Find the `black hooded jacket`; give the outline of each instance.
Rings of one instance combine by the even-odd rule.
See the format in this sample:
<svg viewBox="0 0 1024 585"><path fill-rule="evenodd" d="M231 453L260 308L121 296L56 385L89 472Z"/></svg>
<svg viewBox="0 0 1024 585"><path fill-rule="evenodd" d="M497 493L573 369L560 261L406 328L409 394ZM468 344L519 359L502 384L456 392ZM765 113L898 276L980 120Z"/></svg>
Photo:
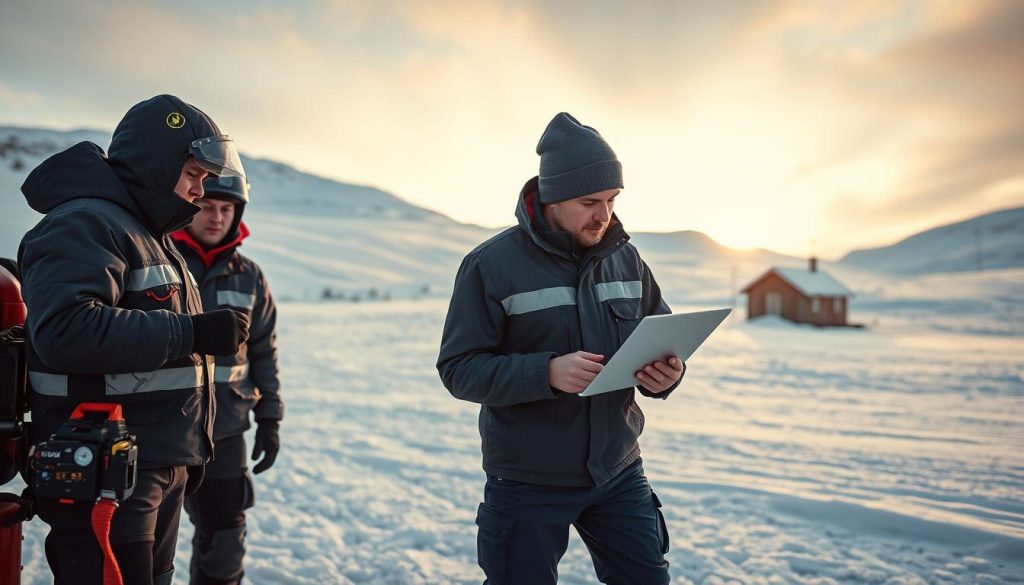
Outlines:
<svg viewBox="0 0 1024 585"><path fill-rule="evenodd" d="M250 410L257 420L282 420L285 407L281 398L276 342L276 308L267 279L256 262L239 252L238 248L249 234L248 228L238 220L236 235L217 247L207 250L184 229L172 234L172 238L198 282L204 305L208 310L227 308L246 313L250 320L250 335L234 355L216 357L214 377L216 383L217 409L213 435L216 441L241 434L250 427Z"/></svg>
<svg viewBox="0 0 1024 585"><path fill-rule="evenodd" d="M120 403L130 432L137 434L141 466L198 465L211 457L213 416L212 362L193 351L192 315L202 311L200 292L167 233L187 223L199 209L173 193L192 140L220 133L205 114L175 97L163 95L133 106L115 130L108 158L99 146L85 141L49 158L32 171L21 188L30 206L46 216L24 236L19 251L23 295L27 306L33 442L43 440L66 420L75 406L84 401Z"/></svg>
<svg viewBox="0 0 1024 585"><path fill-rule="evenodd" d="M536 178L523 188L516 211L519 224L489 239L467 255L458 271L443 334L437 366L444 385L455 397L481 404L479 427L482 439L483 467L488 474L525 483L560 486L598 486L612 479L640 456L638 441L645 421L632 388L586 397L554 390L548 383L548 363L552 358L581 350L611 357L646 315L670 313L654 278L615 216L600 244L579 250L570 233L540 229ZM659 398L666 398L671 390L654 396L641 388L640 393Z"/></svg>

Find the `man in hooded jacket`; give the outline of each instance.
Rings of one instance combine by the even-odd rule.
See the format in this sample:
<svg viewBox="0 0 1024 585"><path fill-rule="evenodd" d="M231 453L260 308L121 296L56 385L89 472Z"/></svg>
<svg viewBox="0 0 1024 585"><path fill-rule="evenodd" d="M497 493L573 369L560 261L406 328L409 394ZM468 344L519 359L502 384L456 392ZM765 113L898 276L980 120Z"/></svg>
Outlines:
<svg viewBox="0 0 1024 585"><path fill-rule="evenodd" d="M658 500L643 472L638 441L645 419L634 397L666 398L679 383L686 366L674 355L647 365L636 374L637 387L586 397L578 396L646 315L670 313L651 271L634 248L612 208L623 185L621 164L600 133L562 112L549 123L538 144L540 175L529 180L521 191L516 212L519 224L489 239L466 256L457 274L437 364L443 383L455 397L481 404L479 423L486 480L483 503L478 507L478 561L490 585L556 583L558 562L567 549L569 525L574 526L590 551L598 578L604 583L656 585L668 584L668 534Z"/></svg>
<svg viewBox="0 0 1024 585"><path fill-rule="evenodd" d="M213 454L213 355L233 354L249 334L246 315L230 310L203 311L199 291L168 234L188 223L199 208L191 202L203 196L202 180L209 174L240 175L244 173L233 143L205 113L174 96L160 95L133 106L117 126L107 153L91 142L82 142L47 159L32 171L21 188L30 206L46 216L24 236L19 251L23 295L28 309L26 325L33 445L49 438L81 402L120 403L129 432L137 436L139 470L133 494L119 505L111 524L110 541L126 584L171 584L178 525L184 495L201 481L203 467ZM66 503L40 498L37 503L38 515L51 526L44 547L56 584L100 585L104 560L90 521L91 502Z"/></svg>
<svg viewBox="0 0 1024 585"><path fill-rule="evenodd" d="M191 585L231 585L240 583L243 576L246 528L245 510L253 505L253 484L246 465L246 447L243 434L250 426L249 412L254 412L257 428L252 458L262 457L253 470L258 475L272 466L279 452L279 426L285 410L280 396L276 344L276 309L266 278L257 264L237 250L250 233L241 219L249 198L248 183L243 177L208 178L204 184L205 197L199 204L201 210L187 228L175 232L172 237L199 285L204 307L232 308L250 316L250 337L234 355L217 356L214 378L216 382L217 412L214 427L216 459L207 466L204 482L197 491L186 499L185 507L195 527L190 571Z"/></svg>

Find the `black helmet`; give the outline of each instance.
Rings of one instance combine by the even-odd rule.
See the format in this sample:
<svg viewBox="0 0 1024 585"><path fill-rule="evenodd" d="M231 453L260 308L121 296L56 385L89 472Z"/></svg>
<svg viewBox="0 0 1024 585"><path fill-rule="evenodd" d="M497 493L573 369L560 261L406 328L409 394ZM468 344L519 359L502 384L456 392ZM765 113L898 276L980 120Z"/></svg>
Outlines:
<svg viewBox="0 0 1024 585"><path fill-rule="evenodd" d="M222 176L211 176L204 180L203 186L205 195L203 196L213 199L219 199L230 200L238 203L245 204L249 202L249 184L246 177Z"/></svg>
<svg viewBox="0 0 1024 585"><path fill-rule="evenodd" d="M238 237L239 228L246 205L249 201L249 183L245 177L231 177L222 175L218 176L211 176L204 180L203 185L205 198L229 201L234 203L235 211L233 221L226 234L224 241L233 241Z"/></svg>

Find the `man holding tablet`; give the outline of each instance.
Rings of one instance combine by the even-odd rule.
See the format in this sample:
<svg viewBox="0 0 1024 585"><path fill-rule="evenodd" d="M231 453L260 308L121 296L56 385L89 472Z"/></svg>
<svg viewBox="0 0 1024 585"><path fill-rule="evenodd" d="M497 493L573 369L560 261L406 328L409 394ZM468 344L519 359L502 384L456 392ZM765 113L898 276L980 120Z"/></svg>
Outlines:
<svg viewBox="0 0 1024 585"><path fill-rule="evenodd" d="M478 508L478 561L491 585L556 583L558 562L568 546L568 526L574 525L591 553L598 578L605 583L668 584L668 534L658 500L644 474L637 440L645 421L634 395L665 399L678 384L686 366L675 356L647 364L636 375L636 386L588 397L579 396L645 316L670 313L658 286L612 210L623 184L621 165L600 133L562 112L549 123L538 144L540 175L529 180L521 191L516 212L519 224L489 239L466 256L458 272L444 329L437 366L444 384L456 398L481 403L480 424L484 469L487 474L484 501Z"/></svg>

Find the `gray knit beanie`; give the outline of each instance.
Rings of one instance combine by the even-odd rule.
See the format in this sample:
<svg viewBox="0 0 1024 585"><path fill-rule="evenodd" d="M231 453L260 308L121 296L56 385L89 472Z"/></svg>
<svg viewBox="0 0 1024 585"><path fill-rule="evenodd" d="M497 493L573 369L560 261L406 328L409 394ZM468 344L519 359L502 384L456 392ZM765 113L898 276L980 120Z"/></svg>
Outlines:
<svg viewBox="0 0 1024 585"><path fill-rule="evenodd" d="M540 156L539 189L539 199L542 204L554 203L605 190L623 187L621 164L612 149L596 130L582 124L568 113L562 112L555 116L544 131L537 146L537 152Z"/></svg>

